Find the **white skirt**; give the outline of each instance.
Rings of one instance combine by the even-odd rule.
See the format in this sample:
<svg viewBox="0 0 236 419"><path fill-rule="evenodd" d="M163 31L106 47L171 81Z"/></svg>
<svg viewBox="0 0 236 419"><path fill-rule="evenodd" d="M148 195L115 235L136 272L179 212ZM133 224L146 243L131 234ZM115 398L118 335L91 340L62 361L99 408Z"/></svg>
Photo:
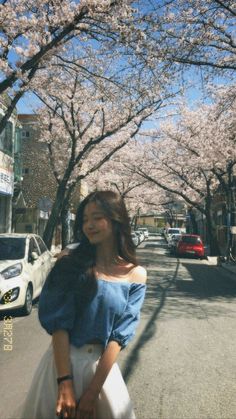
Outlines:
<svg viewBox="0 0 236 419"><path fill-rule="evenodd" d="M25 400L16 417L22 419L59 419L56 415L56 406L58 391L56 366L55 366L52 343L49 347L41 359L32 381L30 389ZM96 409L96 419L135 419L135 416L129 394L118 365L115 362L103 386L98 399ZM102 345L96 344L87 344L80 348L70 345L70 355L73 377L74 375L74 387L77 401L81 396L88 386L95 373L98 362L103 350Z"/></svg>

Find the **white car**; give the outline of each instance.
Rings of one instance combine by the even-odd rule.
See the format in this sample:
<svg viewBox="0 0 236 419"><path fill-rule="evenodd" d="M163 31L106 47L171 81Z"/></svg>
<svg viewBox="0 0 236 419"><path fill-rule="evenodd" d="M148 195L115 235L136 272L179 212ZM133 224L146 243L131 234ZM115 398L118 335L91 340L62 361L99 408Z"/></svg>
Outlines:
<svg viewBox="0 0 236 419"><path fill-rule="evenodd" d="M135 230L135 234L138 235L139 239L139 243L142 243L140 242L144 241L145 237L143 232L139 230Z"/></svg>
<svg viewBox="0 0 236 419"><path fill-rule="evenodd" d="M132 232L131 235L132 240L135 246L137 247L139 243L139 239L135 232Z"/></svg>
<svg viewBox="0 0 236 419"><path fill-rule="evenodd" d="M171 238L169 240L168 244L168 248L169 248L171 252L175 252L177 244L178 244L178 242L182 236L182 234L178 234L180 233L176 234L172 234Z"/></svg>
<svg viewBox="0 0 236 419"><path fill-rule="evenodd" d="M23 234L8 233L0 235L0 311L20 309L21 313L25 315L31 314L32 306L32 301L40 295L44 283L48 274L52 267L55 260L40 236L33 234Z"/></svg>
<svg viewBox="0 0 236 419"><path fill-rule="evenodd" d="M170 241L173 234L182 234L181 228L168 228L166 234L166 239L168 243Z"/></svg>
<svg viewBox="0 0 236 419"><path fill-rule="evenodd" d="M149 237L149 233L147 228L138 228L138 231L141 231L144 235L145 238L148 238Z"/></svg>

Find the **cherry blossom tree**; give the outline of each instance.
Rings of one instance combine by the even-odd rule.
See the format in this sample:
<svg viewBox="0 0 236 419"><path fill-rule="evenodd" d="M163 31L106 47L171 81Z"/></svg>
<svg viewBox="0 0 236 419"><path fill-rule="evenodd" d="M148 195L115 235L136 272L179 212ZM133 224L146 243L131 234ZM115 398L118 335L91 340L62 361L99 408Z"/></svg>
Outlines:
<svg viewBox="0 0 236 419"><path fill-rule="evenodd" d="M40 79L42 70L55 66L76 66L87 79L106 77L115 82L121 82L122 71L133 70L137 67L151 70L159 66L167 76L166 83L173 70L178 73L181 66L192 65L203 68L235 71L235 39L233 31L235 23L235 6L233 0L222 1L218 0L178 0L174 1L164 0L145 1L117 0L83 0L79 1L65 0L2 0L0 6L0 94L7 92L11 100L6 113L0 123L0 134L4 128L19 99L27 92L33 89L34 80ZM88 52L102 56L104 63L111 55L117 62L116 71L107 72L107 68L89 67ZM67 56L68 49L73 49L74 53L73 58Z"/></svg>
<svg viewBox="0 0 236 419"><path fill-rule="evenodd" d="M156 8L158 15L159 31L154 32L153 38L153 42L158 41L157 55L162 56L164 61L168 61L175 64L181 68L188 66L201 67L202 70L218 72L222 76L227 71L230 73L235 72L236 68L235 54L236 48L235 30L236 18L235 0L176 0L172 1L156 2ZM161 8L163 13L159 13Z"/></svg>
<svg viewBox="0 0 236 419"><path fill-rule="evenodd" d="M217 183L214 176L211 172L200 167L196 167L196 161L190 150L187 150L182 146L173 140L163 140L154 145L147 151L149 164L144 168L136 168L136 171L143 177L164 190L181 198L190 208L194 207L206 217L207 222L208 234L212 254L219 254L219 247L217 241L216 230L212 215L212 201ZM164 150L162 153L159 149Z"/></svg>
<svg viewBox="0 0 236 419"><path fill-rule="evenodd" d="M48 144L51 164L58 186L56 197L44 234L44 240L50 248L56 222L61 212L69 203L74 189L78 182L97 170L116 152L129 142L136 134L144 121L161 107L164 101L163 92L160 91L159 84L155 86L155 80L150 80L145 90L142 84L139 91L137 81L127 75L126 86L129 86L128 92L105 79L96 85L88 83L78 72L68 71L56 71L48 77L48 72L45 72L45 79L41 78L40 83L36 86L38 95L46 105L37 111L41 122L41 139ZM133 88L132 84L136 84L136 94L133 98Z"/></svg>
<svg viewBox="0 0 236 419"><path fill-rule="evenodd" d="M1 24L0 41L0 52L1 56L0 67L1 72L0 93L8 92L12 99L5 116L2 120L0 129L3 129L16 104L25 92L30 88L30 84L35 77L40 76L40 70L50 64L55 55L64 52L67 44L74 38L78 38L82 41L84 37L88 37L97 38L99 30L99 23L95 23L96 21L101 22L101 34L110 26L110 31L118 24L117 20L117 6L122 20L128 11L128 6L125 2L113 1L107 1L97 2L89 0L85 1L75 2L67 0L55 0L51 1L45 0L39 1L11 0L0 3L0 20ZM102 27L103 20L105 25ZM119 2L121 7L118 7Z"/></svg>
<svg viewBox="0 0 236 419"><path fill-rule="evenodd" d="M90 189L112 189L120 194L124 198L130 217L132 225L136 227L138 217L140 213L145 213L151 211L165 212L168 206L176 201L176 197L172 196L159 187L155 187L147 180L142 178L134 171L130 167L135 160L139 161L142 157L142 148L138 139L134 139L112 156L112 158L108 161L95 172L88 176L87 182Z"/></svg>
<svg viewBox="0 0 236 419"><path fill-rule="evenodd" d="M152 133L152 141L144 146L146 150L146 158L133 164L133 169L143 177L159 187L180 197L191 207L195 208L206 217L209 242L212 254L220 254L212 208L213 198L220 186L231 194L232 178L232 170L236 163L235 138L235 96L233 92L233 87L224 87L215 97L215 102L209 105L204 104L193 110L183 106L181 110L179 119L163 125L158 132ZM227 211L233 211L232 206Z"/></svg>
<svg viewBox="0 0 236 419"><path fill-rule="evenodd" d="M78 1L66 0L5 0L0 3L0 94L7 92L11 100L5 115L0 122L0 134L4 128L19 99L28 91L34 90L34 81L39 82L42 71L52 69L56 66L63 67L76 67L85 78L95 83L101 78L106 78L115 83L122 83L122 72L133 71L137 67L144 70L148 67L151 72L158 61L153 57L146 61L148 43L146 39L153 30L154 23L151 11L145 7L145 1L115 0L82 0ZM90 55L103 57L103 66L101 66L102 58L99 66L91 65ZM111 71L106 64L112 58L116 64ZM69 50L73 50L73 54L68 55ZM146 18L148 14L150 22Z"/></svg>

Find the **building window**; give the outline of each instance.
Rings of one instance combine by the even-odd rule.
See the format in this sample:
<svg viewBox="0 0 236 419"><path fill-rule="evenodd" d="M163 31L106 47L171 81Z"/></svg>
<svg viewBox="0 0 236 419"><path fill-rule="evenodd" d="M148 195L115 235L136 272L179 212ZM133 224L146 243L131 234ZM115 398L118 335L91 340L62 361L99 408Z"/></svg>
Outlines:
<svg viewBox="0 0 236 419"><path fill-rule="evenodd" d="M22 138L29 138L30 136L30 132L27 130L22 130Z"/></svg>
<svg viewBox="0 0 236 419"><path fill-rule="evenodd" d="M24 168L23 173L25 174L29 174L29 168Z"/></svg>
<svg viewBox="0 0 236 419"><path fill-rule="evenodd" d="M13 147L13 124L9 121L8 121L5 128L0 135L0 150L8 154L12 155Z"/></svg>

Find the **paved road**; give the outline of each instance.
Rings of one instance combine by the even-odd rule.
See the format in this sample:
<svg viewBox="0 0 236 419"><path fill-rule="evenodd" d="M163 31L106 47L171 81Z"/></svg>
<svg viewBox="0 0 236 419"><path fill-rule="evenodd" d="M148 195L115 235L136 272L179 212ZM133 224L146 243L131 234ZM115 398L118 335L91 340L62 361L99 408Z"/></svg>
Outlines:
<svg viewBox="0 0 236 419"><path fill-rule="evenodd" d="M162 239L156 238L145 243L140 253L141 258L148 268L149 283L142 321L142 333L134 344L129 360L125 360L126 364L125 375L127 374L129 388L135 402L139 419L231 419L236 418L236 350L236 335L235 331L236 309L236 283L232 279L232 275L220 268L209 266L205 262L188 259L178 260L169 256Z"/></svg>
<svg viewBox="0 0 236 419"><path fill-rule="evenodd" d="M135 408L137 419L236 419L236 335L235 331L236 309L236 283L232 279L232 275L221 268L206 265L206 262L189 259L177 259L169 256L163 240L159 236L151 238L140 246L138 253L141 261L148 269L148 288L140 325L135 339L126 350L122 351L119 362L128 386ZM15 318L13 322L13 349L12 353L1 350L0 365L0 379L4 386L4 393L1 393L0 419L14 419L11 414L24 396L30 383L34 370L50 341L50 337L40 327L37 320L37 303L31 315L23 318ZM0 334L4 326L1 321Z"/></svg>

